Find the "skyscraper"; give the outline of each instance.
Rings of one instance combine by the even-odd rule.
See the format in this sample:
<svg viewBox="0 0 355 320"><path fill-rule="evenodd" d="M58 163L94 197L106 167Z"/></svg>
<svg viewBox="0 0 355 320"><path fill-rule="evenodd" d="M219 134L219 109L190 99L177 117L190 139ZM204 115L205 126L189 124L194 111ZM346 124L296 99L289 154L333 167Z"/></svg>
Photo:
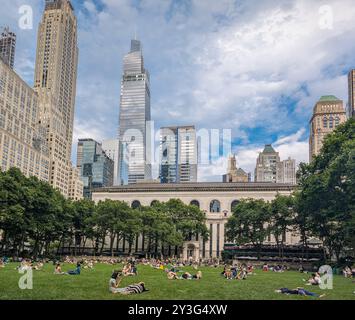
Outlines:
<svg viewBox="0 0 355 320"><path fill-rule="evenodd" d="M114 168L114 161L108 157L102 148L101 144L92 139L80 139L78 143L78 150L80 150L77 155L77 165L80 172L80 177L83 182L84 186L84 197L91 198L91 193L94 188L108 187L113 186Z"/></svg>
<svg viewBox="0 0 355 320"><path fill-rule="evenodd" d="M13 69L14 65L15 56L16 42L16 34L10 31L11 30L7 27L6 26L1 34L0 41L0 56L5 63Z"/></svg>
<svg viewBox="0 0 355 320"><path fill-rule="evenodd" d="M296 183L296 160L289 157L289 158L285 160L278 163L277 172L277 183L293 184L294 186Z"/></svg>
<svg viewBox="0 0 355 320"><path fill-rule="evenodd" d="M343 105L343 101L339 99L334 96L330 95L331 96L322 96L319 100L314 107L312 117L310 121L309 155L311 162L314 156L318 155L323 145L323 141L326 135L332 132L337 126L346 121L346 113Z"/></svg>
<svg viewBox="0 0 355 320"><path fill-rule="evenodd" d="M49 146L51 163L50 168L50 182L52 186L59 189L66 196L70 195L68 182L71 175L72 166L71 161L71 154L73 134L74 115L78 58L77 35L77 20L72 6L69 0L46 0L42 21L39 23L34 85L34 89L38 93L40 104L40 121L47 129L47 141Z"/></svg>
<svg viewBox="0 0 355 320"><path fill-rule="evenodd" d="M255 182L271 182L276 183L277 179L277 166L280 161L279 153L274 150L272 146L269 144L265 146L263 152L259 153L257 160L255 172Z"/></svg>
<svg viewBox="0 0 355 320"><path fill-rule="evenodd" d="M348 97L347 114L349 118L351 117L355 117L355 69L354 69L350 71L348 75Z"/></svg>
<svg viewBox="0 0 355 320"><path fill-rule="evenodd" d="M102 142L102 148L108 157L114 161L114 185L118 185L119 183L119 140L117 139L109 139L111 140L106 140Z"/></svg>
<svg viewBox="0 0 355 320"><path fill-rule="evenodd" d="M196 131L194 126L179 126L175 127L164 127L160 129L160 179L161 183L174 183L197 182L197 144Z"/></svg>
<svg viewBox="0 0 355 320"><path fill-rule="evenodd" d="M124 57L123 68L123 75L121 85L120 114L119 117L119 131L120 149L125 151L123 156L120 157L120 162L126 161L128 176L128 183L131 184L139 181L151 179L150 149L147 147L150 141L149 134L147 127L151 117L150 110L150 79L148 71L144 67L144 62L140 40L131 40L131 51ZM126 180L121 175L121 180ZM121 162L120 168L124 166Z"/></svg>
<svg viewBox="0 0 355 320"><path fill-rule="evenodd" d="M0 59L0 171L6 171L12 167L16 167L20 169L23 174L27 176L35 176L44 181L49 181L49 172L50 168L49 154L46 139L46 129L39 122L39 118L40 114L38 97L34 90L25 83L15 72L10 66Z"/></svg>

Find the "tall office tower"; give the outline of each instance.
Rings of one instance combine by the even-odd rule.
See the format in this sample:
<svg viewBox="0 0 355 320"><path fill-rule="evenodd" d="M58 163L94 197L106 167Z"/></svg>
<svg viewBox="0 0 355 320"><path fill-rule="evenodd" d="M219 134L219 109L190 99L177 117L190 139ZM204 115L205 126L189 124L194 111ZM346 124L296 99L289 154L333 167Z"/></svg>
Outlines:
<svg viewBox="0 0 355 320"><path fill-rule="evenodd" d="M228 160L228 170L227 174L223 175L223 182L229 182L227 183L238 182L250 182L249 180L250 178L250 174L246 173L242 168L237 168L236 157L234 156L230 156Z"/></svg>
<svg viewBox="0 0 355 320"><path fill-rule="evenodd" d="M355 117L355 69L354 69L350 71L348 75L348 105L347 114L349 118L354 117Z"/></svg>
<svg viewBox="0 0 355 320"><path fill-rule="evenodd" d="M70 169L69 176L69 198L77 201L83 198L84 184L81 179L80 176L80 171L78 168L74 167Z"/></svg>
<svg viewBox="0 0 355 320"><path fill-rule="evenodd" d="M109 139L111 140L106 140L102 142L102 148L108 157L112 159L114 162L114 179L113 184L115 185L119 185L119 140L117 139Z"/></svg>
<svg viewBox="0 0 355 320"><path fill-rule="evenodd" d="M343 106L343 101L339 99L334 96L330 95L331 96L322 96L319 100L314 107L312 117L310 121L309 153L310 161L314 158L314 156L318 155L323 145L323 141L326 135L332 132L337 126L346 121L346 113Z"/></svg>
<svg viewBox="0 0 355 320"><path fill-rule="evenodd" d="M72 168L71 159L76 88L78 58L77 35L77 20L74 13L74 10L69 0L46 0L44 12L42 20L39 24L37 46L34 86L35 91L38 93L40 101L40 122L47 127L47 140L49 145L51 165L50 166L50 182L52 186L59 189L65 196L69 196L70 192L68 183Z"/></svg>
<svg viewBox="0 0 355 320"><path fill-rule="evenodd" d="M144 67L144 63L140 41L136 40L131 40L131 51L124 57L123 70L123 74L121 86L120 113L119 120L119 132L120 148L124 153L120 160L120 168L127 166L128 183L132 184L143 180L147 180L151 179L150 139L149 135L150 131L148 125L151 117L150 110L150 79L148 71ZM125 172L120 170L121 174L120 181L126 181Z"/></svg>
<svg viewBox="0 0 355 320"><path fill-rule="evenodd" d="M196 131L194 126L182 126L178 127L164 127L160 129L161 142L160 143L160 179L161 183L174 183L197 182L197 144Z"/></svg>
<svg viewBox="0 0 355 320"><path fill-rule="evenodd" d="M78 143L78 150L79 150L77 162L80 173L81 180L83 181L84 187L84 198L91 198L92 190L96 188L107 187L113 186L114 168L114 161L108 157L102 148L101 144L92 139L80 139Z"/></svg>
<svg viewBox="0 0 355 320"><path fill-rule="evenodd" d="M296 183L296 160L289 157L289 158L285 160L278 163L277 172L277 183L282 183L295 185Z"/></svg>
<svg viewBox="0 0 355 320"><path fill-rule="evenodd" d="M13 69L14 65L15 56L16 42L16 34L10 31L8 27L5 27L2 33L1 32L0 43L0 56L5 63Z"/></svg>
<svg viewBox="0 0 355 320"><path fill-rule="evenodd" d="M270 144L265 146L263 152L259 153L257 160L255 171L255 182L270 182L277 183L277 167L280 160L279 153L275 151Z"/></svg>
<svg viewBox="0 0 355 320"><path fill-rule="evenodd" d="M10 66L0 59L0 171L6 171L12 167L16 167L20 169L25 176L35 176L44 181L49 181L49 158L48 149L46 141L46 130L39 122L39 103L37 93L20 78Z"/></svg>

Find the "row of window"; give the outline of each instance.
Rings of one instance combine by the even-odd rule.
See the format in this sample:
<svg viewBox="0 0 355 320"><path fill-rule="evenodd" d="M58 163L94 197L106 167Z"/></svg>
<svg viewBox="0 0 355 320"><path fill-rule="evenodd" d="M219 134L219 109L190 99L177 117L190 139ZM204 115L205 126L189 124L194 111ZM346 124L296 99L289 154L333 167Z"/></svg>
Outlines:
<svg viewBox="0 0 355 320"><path fill-rule="evenodd" d="M221 211L221 204L219 200L212 200L210 203L210 212L213 213L220 213ZM141 205L140 201L136 200L132 202L131 206L133 209L137 209L142 206ZM239 202L238 200L234 200L231 204L231 208L230 209L232 213L234 209L238 204ZM199 201L195 200L190 201L190 205L193 205L199 208L200 208L200 204ZM153 200L150 205L153 206L157 204L158 202L157 200Z"/></svg>

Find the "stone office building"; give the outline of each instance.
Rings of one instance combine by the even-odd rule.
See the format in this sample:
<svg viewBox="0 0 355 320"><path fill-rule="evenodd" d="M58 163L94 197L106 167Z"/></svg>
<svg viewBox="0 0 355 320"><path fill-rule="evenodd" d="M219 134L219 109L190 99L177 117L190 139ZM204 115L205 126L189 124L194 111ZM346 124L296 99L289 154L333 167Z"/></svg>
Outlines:
<svg viewBox="0 0 355 320"><path fill-rule="evenodd" d="M91 198L96 202L107 199L124 201L133 207L141 205L147 206L151 205L154 201L166 202L170 199L181 199L184 203L197 205L206 215L206 224L211 236L207 242L198 237L184 243L182 258L187 259L192 258L196 260L210 258L220 258L225 242L225 225L228 219L231 215L232 209L240 200L249 198L262 199L269 201L273 200L278 193L282 195L287 195L291 194L295 187L294 185L271 183L195 183L173 184L141 184L99 189L94 191ZM139 236L133 249L138 252L144 252L145 245ZM291 233L286 235L286 244L292 244L298 243L299 238ZM127 252L129 246L120 242L119 247L120 249ZM268 243L274 243L273 237L271 237Z"/></svg>

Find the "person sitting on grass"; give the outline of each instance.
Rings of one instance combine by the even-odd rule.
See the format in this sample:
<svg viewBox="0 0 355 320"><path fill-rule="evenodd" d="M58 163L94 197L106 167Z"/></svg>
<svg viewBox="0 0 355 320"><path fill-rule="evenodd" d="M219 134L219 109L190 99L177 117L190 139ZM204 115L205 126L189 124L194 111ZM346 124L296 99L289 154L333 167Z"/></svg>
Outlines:
<svg viewBox="0 0 355 320"><path fill-rule="evenodd" d="M266 272L269 271L269 267L267 263L266 262L263 266L262 271Z"/></svg>
<svg viewBox="0 0 355 320"><path fill-rule="evenodd" d="M227 270L226 268L225 274L225 278L228 280L232 280L233 278L233 274L230 268L228 268Z"/></svg>
<svg viewBox="0 0 355 320"><path fill-rule="evenodd" d="M132 265L130 264L126 264L128 265L125 265L122 271L123 275L126 276L134 276L135 274L132 269Z"/></svg>
<svg viewBox="0 0 355 320"><path fill-rule="evenodd" d="M247 274L249 275L253 275L253 273L254 267L252 265L248 265L247 270Z"/></svg>
<svg viewBox="0 0 355 320"><path fill-rule="evenodd" d="M34 270L41 271L42 271L42 269L44 265L42 262L38 262L37 264L33 265L32 269Z"/></svg>
<svg viewBox="0 0 355 320"><path fill-rule="evenodd" d="M4 268L5 267L5 263L4 263L3 259L0 259L0 268Z"/></svg>
<svg viewBox="0 0 355 320"><path fill-rule="evenodd" d="M25 271L31 269L32 269L31 262L26 259L22 259L20 266L19 265L16 269L20 271Z"/></svg>
<svg viewBox="0 0 355 320"><path fill-rule="evenodd" d="M345 278L352 278L352 269L351 271L350 266L349 268L348 266L343 269L343 274Z"/></svg>
<svg viewBox="0 0 355 320"><path fill-rule="evenodd" d="M62 272L62 271L60 263L57 263L54 271L54 274L58 275L62 275L66 273Z"/></svg>
<svg viewBox="0 0 355 320"><path fill-rule="evenodd" d="M71 270L66 273L66 274L71 275L80 275L81 271L81 265L78 261L77 266L75 270Z"/></svg>
<svg viewBox="0 0 355 320"><path fill-rule="evenodd" d="M296 295L307 296L311 296L321 298L325 296L325 294L321 295L311 292L308 291L303 288L297 287L299 288L293 289L291 290L287 288L282 288L274 291L277 293L280 293L288 295Z"/></svg>
<svg viewBox="0 0 355 320"><path fill-rule="evenodd" d="M145 288L145 283L141 282L137 284L133 284L123 288L119 288L119 286L122 280L122 271L118 270L120 271L114 271L109 282L109 291L114 294L118 294L117 293L125 295L134 294L139 294L148 291L150 291Z"/></svg>
<svg viewBox="0 0 355 320"><path fill-rule="evenodd" d="M313 276L308 280L307 285L320 285L321 283L321 278L319 273L318 272L311 275ZM305 281L304 278L303 281Z"/></svg>
<svg viewBox="0 0 355 320"><path fill-rule="evenodd" d="M177 280L178 278L178 277L177 273L170 271L168 271L167 276L168 279L171 280Z"/></svg>

